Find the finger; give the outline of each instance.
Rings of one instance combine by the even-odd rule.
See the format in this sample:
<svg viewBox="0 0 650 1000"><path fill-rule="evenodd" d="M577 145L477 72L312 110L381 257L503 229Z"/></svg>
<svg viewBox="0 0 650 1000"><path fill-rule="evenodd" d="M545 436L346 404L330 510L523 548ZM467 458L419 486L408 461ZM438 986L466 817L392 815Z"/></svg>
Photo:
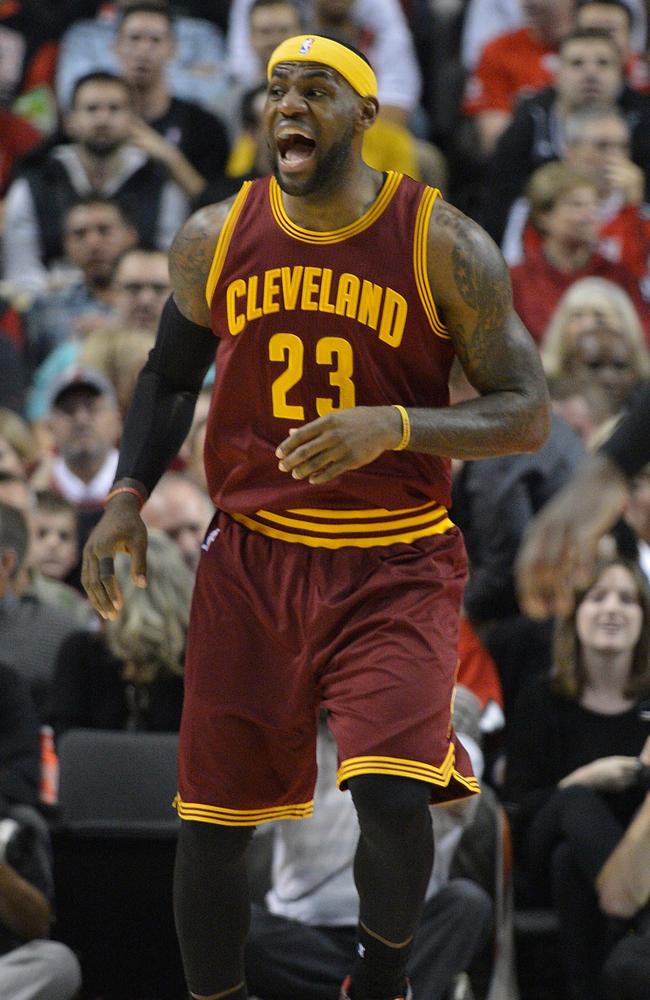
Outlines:
<svg viewBox="0 0 650 1000"><path fill-rule="evenodd" d="M91 604L104 619L112 619L116 617L121 605L121 597L114 578L109 576L102 578L100 574L100 559L94 552L86 550L83 557L82 572L82 583ZM104 570L109 567L105 563Z"/></svg>
<svg viewBox="0 0 650 1000"><path fill-rule="evenodd" d="M292 454L298 448L306 442L315 438L322 432L324 418L318 418L298 428L291 428L287 436L276 449L276 455L280 460Z"/></svg>
<svg viewBox="0 0 650 1000"><path fill-rule="evenodd" d="M321 485L329 482L352 468L351 464L345 460L333 462L325 468L320 471L309 476L309 482L313 485Z"/></svg>
<svg viewBox="0 0 650 1000"><path fill-rule="evenodd" d="M333 463L339 463L346 460L350 461L347 450L344 445L339 444L322 450L305 461L296 466L292 472L292 476L297 479L309 479L311 483L314 481L313 477L325 474L327 470L331 467Z"/></svg>
<svg viewBox="0 0 650 1000"><path fill-rule="evenodd" d="M318 455L327 450L331 443L322 435L318 436L298 446L289 454L279 462L280 471L293 472L310 461L316 459Z"/></svg>

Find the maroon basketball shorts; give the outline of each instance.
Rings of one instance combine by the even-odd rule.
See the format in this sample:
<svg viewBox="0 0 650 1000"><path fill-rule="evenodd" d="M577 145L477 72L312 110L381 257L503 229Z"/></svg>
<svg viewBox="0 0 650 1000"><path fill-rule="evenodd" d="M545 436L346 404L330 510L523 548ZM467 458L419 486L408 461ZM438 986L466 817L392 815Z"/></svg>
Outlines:
<svg viewBox="0 0 650 1000"><path fill-rule="evenodd" d="M316 772L316 738L319 707L327 708L339 755L338 783L344 787L350 777L366 773L402 776L430 783L432 802L461 798L479 790L466 752L455 736L451 722L453 688L457 664L458 617L466 571L465 549L457 528L409 544L329 550L267 538L218 513L208 533L198 570L189 629L179 756L178 814L184 819L236 826L311 815Z"/></svg>

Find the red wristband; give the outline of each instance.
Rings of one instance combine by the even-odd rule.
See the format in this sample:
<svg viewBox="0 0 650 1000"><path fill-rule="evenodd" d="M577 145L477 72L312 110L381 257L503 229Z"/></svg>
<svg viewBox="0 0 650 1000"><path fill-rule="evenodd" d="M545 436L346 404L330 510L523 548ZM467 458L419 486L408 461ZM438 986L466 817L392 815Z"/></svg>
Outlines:
<svg viewBox="0 0 650 1000"><path fill-rule="evenodd" d="M122 493L128 493L137 497L139 501L139 509L142 509L147 499L141 491L134 487L130 486L119 486L110 491L104 501L104 506L106 506L111 499Z"/></svg>

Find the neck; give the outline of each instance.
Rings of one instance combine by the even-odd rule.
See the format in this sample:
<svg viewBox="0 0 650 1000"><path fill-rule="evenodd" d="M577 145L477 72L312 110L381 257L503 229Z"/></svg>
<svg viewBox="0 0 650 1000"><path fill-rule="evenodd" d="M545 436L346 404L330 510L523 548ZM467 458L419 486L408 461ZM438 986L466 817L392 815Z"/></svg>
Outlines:
<svg viewBox="0 0 650 1000"><path fill-rule="evenodd" d="M322 232L340 229L354 222L364 214L376 199L383 182L383 175L369 167L360 159L356 165L334 191L320 191L304 196L295 196L282 192L283 205L288 216L294 223L302 228Z"/></svg>
<svg viewBox="0 0 650 1000"><path fill-rule="evenodd" d="M98 460L89 458L78 462L66 460L66 464L71 472L86 485L92 481L100 470L105 460L106 456Z"/></svg>
<svg viewBox="0 0 650 1000"><path fill-rule="evenodd" d="M580 269L586 265L593 252L591 247L583 243L570 245L547 239L544 244L543 251L546 258L558 271L565 273L571 273Z"/></svg>
<svg viewBox="0 0 650 1000"><path fill-rule="evenodd" d="M132 95L134 111L146 121L153 121L163 116L168 110L171 102L171 98L165 81L163 77L147 86L140 88L133 88Z"/></svg>
<svg viewBox="0 0 650 1000"><path fill-rule="evenodd" d="M613 713L626 710L634 702L625 693L625 687L630 675L632 660L632 652L627 650L616 653L587 650L582 652L586 680L580 700L582 706L606 713Z"/></svg>

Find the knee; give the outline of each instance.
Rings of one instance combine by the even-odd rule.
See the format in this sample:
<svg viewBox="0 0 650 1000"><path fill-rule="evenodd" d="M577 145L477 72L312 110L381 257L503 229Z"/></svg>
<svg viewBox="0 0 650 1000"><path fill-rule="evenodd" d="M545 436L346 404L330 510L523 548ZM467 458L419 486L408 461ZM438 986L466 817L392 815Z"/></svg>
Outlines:
<svg viewBox="0 0 650 1000"><path fill-rule="evenodd" d="M374 829L380 830L384 836L392 831L397 836L408 836L409 832L419 832L424 828L429 828L431 824L430 808L430 787L424 782L401 777L378 775L361 775L349 780L349 787L357 812L361 829L365 836L371 835Z"/></svg>
<svg viewBox="0 0 650 1000"><path fill-rule="evenodd" d="M45 995L51 1000L72 1000L80 990L82 981L81 969L78 959L72 950L62 943L50 940L40 940L32 943L38 950L39 960L47 975L47 985Z"/></svg>
<svg viewBox="0 0 650 1000"><path fill-rule="evenodd" d="M176 877L189 878L192 882L207 886L222 872L244 863L245 854L254 832L254 827L231 827L215 824L192 821L182 821L178 840L176 860Z"/></svg>

